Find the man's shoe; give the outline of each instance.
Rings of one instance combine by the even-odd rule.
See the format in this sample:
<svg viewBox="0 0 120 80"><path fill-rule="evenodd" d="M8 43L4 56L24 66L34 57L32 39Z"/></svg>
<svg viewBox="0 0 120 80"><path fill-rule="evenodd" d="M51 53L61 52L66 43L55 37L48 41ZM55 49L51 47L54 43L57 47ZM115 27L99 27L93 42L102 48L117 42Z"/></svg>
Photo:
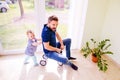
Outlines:
<svg viewBox="0 0 120 80"><path fill-rule="evenodd" d="M77 59L73 57L69 57L68 60L75 60Z"/></svg>
<svg viewBox="0 0 120 80"><path fill-rule="evenodd" d="M77 70L78 70L78 67L72 63L70 65L72 69Z"/></svg>

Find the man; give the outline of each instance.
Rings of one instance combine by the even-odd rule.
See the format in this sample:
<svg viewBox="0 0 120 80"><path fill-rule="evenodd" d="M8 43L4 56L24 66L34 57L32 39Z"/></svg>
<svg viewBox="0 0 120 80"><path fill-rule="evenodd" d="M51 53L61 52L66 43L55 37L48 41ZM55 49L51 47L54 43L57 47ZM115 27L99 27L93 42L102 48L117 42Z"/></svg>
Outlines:
<svg viewBox="0 0 120 80"><path fill-rule="evenodd" d="M71 41L72 40L68 39L62 41L61 37L59 35L56 30L56 29L58 25L58 18L55 16L50 16L48 19L48 23L44 25L44 27L42 31L42 35L43 47L44 52L47 57L63 63L64 64L66 64L73 68L75 70L79 69L78 68L78 67L69 61L67 60L70 59L68 60L72 59L76 59L72 57L70 57L70 47ZM66 47L66 54L67 58L59 54L64 48L64 44ZM57 44L56 42L56 38L57 38L59 42Z"/></svg>
<svg viewBox="0 0 120 80"><path fill-rule="evenodd" d="M64 39L63 41L57 32L56 31L56 36L59 41L58 43L57 41L57 48L61 49L62 50L63 50L65 45L66 50L66 57L70 60L75 60L76 58L71 57L70 52L71 43L71 39L67 38L69 39Z"/></svg>

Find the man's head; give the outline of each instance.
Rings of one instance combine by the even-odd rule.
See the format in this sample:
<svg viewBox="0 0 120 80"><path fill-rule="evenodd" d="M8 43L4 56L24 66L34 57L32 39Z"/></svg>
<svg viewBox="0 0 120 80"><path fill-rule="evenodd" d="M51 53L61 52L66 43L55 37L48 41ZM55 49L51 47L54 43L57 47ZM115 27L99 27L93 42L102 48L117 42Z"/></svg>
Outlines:
<svg viewBox="0 0 120 80"><path fill-rule="evenodd" d="M53 15L54 16L50 16L48 19L48 24L47 24L49 28L53 31L56 31L56 29L58 25L58 18L57 17Z"/></svg>

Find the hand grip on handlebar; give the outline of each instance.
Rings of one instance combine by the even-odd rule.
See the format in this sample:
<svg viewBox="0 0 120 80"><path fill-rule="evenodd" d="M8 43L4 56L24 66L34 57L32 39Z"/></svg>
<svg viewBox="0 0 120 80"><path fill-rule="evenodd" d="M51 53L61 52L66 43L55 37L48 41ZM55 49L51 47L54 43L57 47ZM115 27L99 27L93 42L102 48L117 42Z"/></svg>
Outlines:
<svg viewBox="0 0 120 80"><path fill-rule="evenodd" d="M62 53L62 50L59 52Z"/></svg>

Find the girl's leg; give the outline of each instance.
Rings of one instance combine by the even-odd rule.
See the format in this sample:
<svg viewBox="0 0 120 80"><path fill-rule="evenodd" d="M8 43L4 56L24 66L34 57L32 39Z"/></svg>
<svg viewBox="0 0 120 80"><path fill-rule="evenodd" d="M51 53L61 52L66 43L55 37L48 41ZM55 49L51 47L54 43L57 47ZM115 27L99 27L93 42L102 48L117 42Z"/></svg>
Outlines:
<svg viewBox="0 0 120 80"><path fill-rule="evenodd" d="M32 59L34 63L34 66L38 66L37 59L35 55L31 57L33 58Z"/></svg>
<svg viewBox="0 0 120 80"><path fill-rule="evenodd" d="M28 64L29 62L28 61L30 57L31 56L26 55L25 57L24 64Z"/></svg>

